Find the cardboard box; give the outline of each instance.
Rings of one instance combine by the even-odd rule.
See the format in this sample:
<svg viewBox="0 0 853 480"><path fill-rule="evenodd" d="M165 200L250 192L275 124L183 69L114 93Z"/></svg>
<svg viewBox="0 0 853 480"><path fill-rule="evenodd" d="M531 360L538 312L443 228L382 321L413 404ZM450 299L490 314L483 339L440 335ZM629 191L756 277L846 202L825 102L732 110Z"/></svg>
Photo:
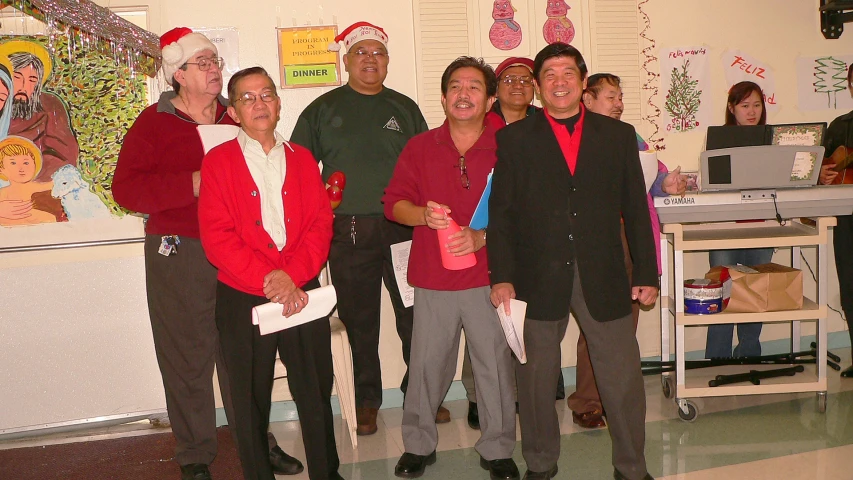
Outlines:
<svg viewBox="0 0 853 480"><path fill-rule="evenodd" d="M803 302L803 289L802 271L797 269L773 263L748 267L743 265L714 267L706 274L704 278L724 282L724 311L747 313L755 313L786 310L794 310L802 308ZM730 289L725 287L726 282L730 282ZM727 292L729 297L726 303Z"/></svg>

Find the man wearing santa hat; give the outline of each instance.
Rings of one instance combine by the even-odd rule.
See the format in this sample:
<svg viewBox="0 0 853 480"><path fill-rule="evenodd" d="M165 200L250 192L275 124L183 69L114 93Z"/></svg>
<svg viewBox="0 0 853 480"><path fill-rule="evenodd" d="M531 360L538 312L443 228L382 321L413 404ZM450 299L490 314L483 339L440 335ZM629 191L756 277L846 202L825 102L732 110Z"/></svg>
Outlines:
<svg viewBox="0 0 853 480"><path fill-rule="evenodd" d="M405 361L408 366L413 320L413 310L404 306L395 280L390 249L391 245L412 239L412 229L384 219L381 197L391 177L399 155L409 139L429 129L417 105L410 98L384 86L389 62L388 36L382 28L366 22L358 22L345 29L334 41L344 43L343 63L349 75L347 84L322 95L309 105L298 118L291 140L309 149L317 160L323 162L323 176L326 180L333 172L340 171L346 175L347 185L343 200L335 212L334 233L329 259L332 279L337 289L339 316L346 326L353 354L358 435L370 435L377 431L377 413L382 401L382 386L379 353L381 286L383 280L390 294ZM449 421L449 412L442 407L436 421ZM400 387L406 393L407 375ZM329 50L341 50L336 42Z"/></svg>
<svg viewBox="0 0 853 480"><path fill-rule="evenodd" d="M175 459L181 467L182 479L202 480L211 478L208 467L217 453L215 406L212 377L215 360L219 354L218 334L214 317L217 271L207 260L199 239L198 204L201 165L204 152L197 129L197 125L236 124L227 114L227 100L221 96L223 59L218 56L217 48L206 37L181 26L161 36L162 73L174 90L163 93L158 102L143 111L125 136L112 183L113 198L126 209L147 214L145 246L146 286L155 350L163 382L169 419L176 442ZM302 464L277 447L273 439L270 460L276 473L294 475L304 470ZM232 417L227 375L221 362L216 362L226 414Z"/></svg>

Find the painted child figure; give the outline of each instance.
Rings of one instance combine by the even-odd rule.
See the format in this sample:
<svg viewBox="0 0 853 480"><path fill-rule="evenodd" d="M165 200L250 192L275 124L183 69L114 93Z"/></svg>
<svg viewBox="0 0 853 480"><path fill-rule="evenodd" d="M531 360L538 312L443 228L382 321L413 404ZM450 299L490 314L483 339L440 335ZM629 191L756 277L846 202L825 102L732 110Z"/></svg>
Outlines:
<svg viewBox="0 0 853 480"><path fill-rule="evenodd" d="M546 14L548 19L543 26L543 35L546 41L550 44L560 42L570 44L575 36L575 29L572 22L566 17L570 8L565 0L548 0L546 10Z"/></svg>
<svg viewBox="0 0 853 480"><path fill-rule="evenodd" d="M51 190L53 186L53 181L45 182L34 182L42 167L42 154L35 144L26 138L15 136L8 136L0 142L0 178L9 182L7 186L0 188L0 201L12 200L27 201L32 201L33 194ZM33 208L28 216L18 220L0 218L0 225L6 226L35 224L56 222L56 216L50 213Z"/></svg>
<svg viewBox="0 0 853 480"><path fill-rule="evenodd" d="M489 33L489 37L493 46L501 50L510 50L519 46L523 38L521 26L514 19L515 12L517 11L513 6L511 0L495 0L493 5L492 16L495 21L491 27Z"/></svg>

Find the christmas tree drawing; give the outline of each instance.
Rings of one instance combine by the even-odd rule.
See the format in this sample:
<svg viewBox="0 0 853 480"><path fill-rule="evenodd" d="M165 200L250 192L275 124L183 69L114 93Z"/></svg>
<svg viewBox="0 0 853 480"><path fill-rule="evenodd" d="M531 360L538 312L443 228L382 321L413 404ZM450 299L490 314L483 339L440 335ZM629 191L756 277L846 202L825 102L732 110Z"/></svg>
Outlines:
<svg viewBox="0 0 853 480"><path fill-rule="evenodd" d="M700 126L696 119L701 101L702 90L697 89L699 81L690 75L689 66L689 60L685 60L679 71L677 67L672 70L669 88L665 100L665 108L672 118L671 124L667 126L668 130L674 129L678 131L688 131Z"/></svg>
<svg viewBox="0 0 853 480"><path fill-rule="evenodd" d="M845 90L847 81L846 75L847 71L847 66L845 62L829 56L815 59L814 76L817 80L813 83L815 93L827 93L827 108L836 108L837 92Z"/></svg>

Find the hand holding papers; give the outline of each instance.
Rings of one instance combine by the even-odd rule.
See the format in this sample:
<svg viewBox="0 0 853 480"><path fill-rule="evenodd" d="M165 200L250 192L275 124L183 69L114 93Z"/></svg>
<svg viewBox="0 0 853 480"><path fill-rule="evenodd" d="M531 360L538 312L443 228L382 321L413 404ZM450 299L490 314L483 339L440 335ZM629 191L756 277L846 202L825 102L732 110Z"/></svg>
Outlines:
<svg viewBox="0 0 853 480"><path fill-rule="evenodd" d="M503 305L499 305L496 310L500 320L508 345L520 363L524 364L527 362L525 345L524 344L524 322L527 304L523 301L512 299L510 301L510 315L506 315Z"/></svg>
<svg viewBox="0 0 853 480"><path fill-rule="evenodd" d="M264 335L276 332L325 317L333 310L336 304L336 292L333 284L306 292L309 301L302 311L289 317L284 317L282 313L282 304L270 302L253 308L252 313L252 321L254 325L259 325L260 333Z"/></svg>

